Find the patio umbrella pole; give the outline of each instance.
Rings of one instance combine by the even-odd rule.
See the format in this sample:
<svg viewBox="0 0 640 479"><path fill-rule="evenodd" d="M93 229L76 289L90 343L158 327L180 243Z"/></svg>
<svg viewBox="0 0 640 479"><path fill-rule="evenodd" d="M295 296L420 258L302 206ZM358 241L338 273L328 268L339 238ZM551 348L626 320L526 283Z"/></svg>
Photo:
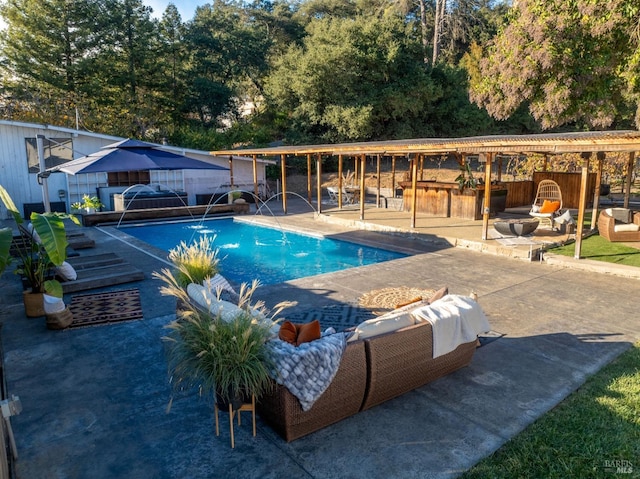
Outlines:
<svg viewBox="0 0 640 479"><path fill-rule="evenodd" d="M39 163L39 167L40 171L38 177L41 183L42 187L43 201L45 212L50 213L51 209L49 197L48 182L47 177L48 179L49 174L45 173L46 169L45 161L44 156L44 144L43 146L44 135L37 134L36 138L37 146L37 152Z"/></svg>

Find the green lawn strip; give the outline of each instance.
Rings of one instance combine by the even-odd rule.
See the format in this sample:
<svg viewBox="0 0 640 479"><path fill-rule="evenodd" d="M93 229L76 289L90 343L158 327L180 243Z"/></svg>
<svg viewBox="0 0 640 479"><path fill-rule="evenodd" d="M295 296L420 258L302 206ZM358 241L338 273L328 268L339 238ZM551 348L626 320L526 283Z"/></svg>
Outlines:
<svg viewBox="0 0 640 479"><path fill-rule="evenodd" d="M462 479L479 478L588 478L614 477L640 477L640 342L586 381L584 385L557 406L528 427L493 454L462 475ZM617 468L630 466L634 472L627 469L623 472Z"/></svg>
<svg viewBox="0 0 640 479"><path fill-rule="evenodd" d="M611 242L598 235L593 235L583 240L581 250L581 258L640 267L640 250L621 243ZM573 257L575 249L575 243L573 243L548 250L549 252Z"/></svg>

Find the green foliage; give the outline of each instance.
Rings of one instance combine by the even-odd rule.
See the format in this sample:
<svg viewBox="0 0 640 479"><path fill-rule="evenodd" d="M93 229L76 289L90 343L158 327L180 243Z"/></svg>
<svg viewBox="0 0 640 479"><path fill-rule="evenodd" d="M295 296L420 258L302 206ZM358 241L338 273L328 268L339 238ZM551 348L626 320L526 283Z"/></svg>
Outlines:
<svg viewBox="0 0 640 479"><path fill-rule="evenodd" d="M262 302L252 303L252 296L260 283L254 280L251 285L243 284L240 290L239 311L231 319L223 320L219 308L217 316L194 305L189 299L184 289L179 285L171 271L165 269L160 272L154 272L154 277L163 281L162 294L175 297L180 305L177 319L168 326L169 332L163 339L167 345L167 355L169 372L174 388L197 386L202 394L211 396L218 394L226 401L238 394L247 396L253 394L258 397L271 386L269 371L270 363L264 344L271 336L271 327L277 321L276 316L291 303L280 303L271 315Z"/></svg>
<svg viewBox="0 0 640 479"><path fill-rule="evenodd" d="M11 244L13 239L13 232L11 228L1 228L0 231L0 277L4 271L9 264L11 260L10 253Z"/></svg>
<svg viewBox="0 0 640 479"><path fill-rule="evenodd" d="M101 202L97 196L90 197L88 194L84 194L81 202L72 203L71 207L78 210L94 208L94 209L98 209L104 206Z"/></svg>
<svg viewBox="0 0 640 479"><path fill-rule="evenodd" d="M302 142L465 135L489 132L496 126L483 111L469 104L466 94L466 80L455 65L471 41L484 42L495 32L504 12L504 5L486 0L467 0L449 3L442 32L438 69L431 70L423 61L430 43L434 4L404 2L309 0L301 3L256 1L242 4L217 0L198 8L192 21L184 23L175 6L170 3L160 21L152 19L150 9L139 0L112 0L108 2L11 0L0 6L7 28L0 36L3 118L76 127L111 134L204 149L214 149L245 145L267 145L275 141ZM244 102L252 102L255 112L248 119L239 114Z"/></svg>
<svg viewBox="0 0 640 479"><path fill-rule="evenodd" d="M248 396L252 394L259 396L270 387L268 359L264 345L270 334L269 326L256 320L246 311L239 314L231 321L225 321L206 312L193 308L188 314L183 313L181 319L169 325L172 331L164 338L168 345L168 360L170 373L177 386L190 385L197 385L204 394L218 394L228 401L237 394Z"/></svg>
<svg viewBox="0 0 640 479"><path fill-rule="evenodd" d="M459 188L461 191L467 188L475 189L477 185L477 179L473 175L469 161L465 161L464 163L460 164L460 174L456 177L455 181L459 184Z"/></svg>
<svg viewBox="0 0 640 479"><path fill-rule="evenodd" d="M598 235L593 235L582 240L581 249L581 257L587 259L625 265L629 266L640 267L640 250L626 245L622 243L610 242L606 239ZM551 249L550 252L561 255L573 257L575 252L575 243L572 243Z"/></svg>
<svg viewBox="0 0 640 479"><path fill-rule="evenodd" d="M32 212L30 219L33 226L33 230L23 232L23 240L16 249L21 263L15 273L24 275L33 291L38 293L45 291L45 281L51 267L60 265L66 260L66 249L68 245L63 219L70 219L79 224L78 218L62 213L40 213ZM25 224L12 199L4 187L0 184L0 197L5 207L12 215L19 227ZM38 236L40 241L35 241Z"/></svg>
<svg viewBox="0 0 640 479"><path fill-rule="evenodd" d="M627 460L636 474L640 437L640 344L637 344L589 379L582 387L493 454L462 475L462 479L481 478L503 478L528 477L551 478L596 478L630 474L615 474L618 469L606 465L618 460Z"/></svg>
<svg viewBox="0 0 640 479"><path fill-rule="evenodd" d="M396 17L359 16L353 19L325 18L311 21L307 28L308 34L302 47L293 45L284 56L276 60L275 68L267 79L265 90L271 105L277 110L286 111L293 125L310 136L332 141L364 140L374 138L396 138L413 136L424 130L428 113L441 93L429 77L422 63L419 45L412 41L404 23Z"/></svg>
<svg viewBox="0 0 640 479"><path fill-rule="evenodd" d="M219 270L219 266L218 249L213 247L213 244L207 235L202 235L199 240L188 245L183 241L177 246L170 250L168 257L176 269L175 273L177 281L180 286L185 287L191 283L202 284L205 279L214 277Z"/></svg>
<svg viewBox="0 0 640 479"><path fill-rule="evenodd" d="M640 104L637 88L637 81L640 70L627 67L638 56L639 38L635 33L640 16L635 0L617 0L610 2L547 0L534 0L517 3L512 10L509 22L486 48L486 56L476 64L479 73L471 76L471 99L488 110L495 119L507 119L521 104L526 103L531 113L546 129L573 123L583 124L591 128L604 128L630 120L630 112Z"/></svg>

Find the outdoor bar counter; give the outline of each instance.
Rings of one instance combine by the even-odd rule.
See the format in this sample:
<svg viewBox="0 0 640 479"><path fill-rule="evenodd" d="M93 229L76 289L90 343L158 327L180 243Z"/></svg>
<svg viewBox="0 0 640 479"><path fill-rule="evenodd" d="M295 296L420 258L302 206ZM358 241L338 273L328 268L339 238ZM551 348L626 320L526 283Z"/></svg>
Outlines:
<svg viewBox="0 0 640 479"><path fill-rule="evenodd" d="M478 220L482 218L482 212L485 188L482 184L474 188L466 188L461 191L457 182L417 181L416 212L430 216L445 217L451 217ZM492 185L490 213L494 214L505 210L507 189L500 185ZM405 211L411 212L413 191L411 181L406 181L398 183L403 190L403 202Z"/></svg>

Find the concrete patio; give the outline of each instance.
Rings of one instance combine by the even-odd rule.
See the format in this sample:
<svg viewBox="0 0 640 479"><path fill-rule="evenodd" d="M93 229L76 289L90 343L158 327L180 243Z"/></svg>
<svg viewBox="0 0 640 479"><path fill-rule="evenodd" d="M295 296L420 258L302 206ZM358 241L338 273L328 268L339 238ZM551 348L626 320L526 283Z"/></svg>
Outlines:
<svg viewBox="0 0 640 479"><path fill-rule="evenodd" d="M285 217L273 209L282 228L320 231L327 236L374 245L381 244L411 254L403 259L261 287L255 296L271 306L282 300L296 299L298 306L289 312L356 303L362 294L377 288L407 285L433 289L446 285L451 293L466 294L475 291L493 329L505 336L478 349L470 366L424 387L288 444L259 419L257 437L252 437L248 414L236 432L236 448L231 449L225 416L219 438L214 435L212 405L193 391L175 397L170 412L166 410L172 393L167 377L162 340L165 326L174 318L175 302L158 294L159 283L150 274L165 266L163 253L131 240L129 245L118 240L123 234L113 228L86 228L86 233L95 239L98 246L81 254L115 252L145 271L145 281L108 289L140 288L144 319L125 323L62 331L47 331L44 320L24 317L20 284L9 272L2 277L2 342L5 377L9 394L19 395L24 410L12 420L19 456L15 464L16 477L23 479L46 477L79 478L454 478L494 451L581 385L586 379L640 339L640 319L631 298L637 296L638 278L572 265L553 265L502 252L505 247L479 240L480 226L419 220L416 230L407 235L408 223L396 225L404 213L367 208L365 220L370 226L367 230L354 230L358 212L329 210L320 221L301 204L294 205ZM595 468L610 457L592 457ZM272 223L275 218L264 216L256 219Z"/></svg>

